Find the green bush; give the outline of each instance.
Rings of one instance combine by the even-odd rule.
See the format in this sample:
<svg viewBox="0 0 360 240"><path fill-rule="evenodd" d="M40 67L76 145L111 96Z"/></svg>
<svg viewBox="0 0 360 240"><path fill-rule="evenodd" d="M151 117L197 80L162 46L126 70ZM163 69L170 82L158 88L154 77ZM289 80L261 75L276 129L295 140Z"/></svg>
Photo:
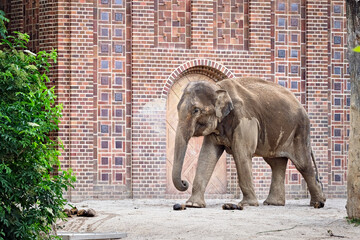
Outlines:
<svg viewBox="0 0 360 240"><path fill-rule="evenodd" d="M50 132L55 132L61 116L62 105L55 105L54 88L48 88L46 84L49 80L46 74L51 66L49 62L56 61L57 52L54 50L49 53L42 51L36 54L25 49L30 37L26 34L15 32L16 36L8 36L3 22L8 20L4 17L4 13L0 11L0 155L0 239L51 239L52 227L56 220L63 217L62 209L66 201L63 197L63 192L67 190L76 179L70 171L61 171L58 156L60 155L61 143L50 138ZM54 168L58 168L59 175L53 174Z"/></svg>

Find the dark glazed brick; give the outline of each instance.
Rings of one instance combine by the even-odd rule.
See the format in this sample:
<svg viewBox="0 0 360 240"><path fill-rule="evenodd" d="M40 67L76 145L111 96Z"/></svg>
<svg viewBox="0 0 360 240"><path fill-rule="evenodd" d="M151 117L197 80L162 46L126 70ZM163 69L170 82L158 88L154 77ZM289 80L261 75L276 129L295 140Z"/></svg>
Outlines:
<svg viewBox="0 0 360 240"><path fill-rule="evenodd" d="M115 101L122 101L122 93L115 93Z"/></svg>
<svg viewBox="0 0 360 240"><path fill-rule="evenodd" d="M298 66L291 66L291 73L295 73L293 74L298 73ZM298 86L294 87L297 88L297 87ZM293 88L293 87L292 86L292 88Z"/></svg>
<svg viewBox="0 0 360 240"><path fill-rule="evenodd" d="M106 149L108 148L108 141L101 141L101 148Z"/></svg>
<svg viewBox="0 0 360 240"><path fill-rule="evenodd" d="M279 80L278 83L280 85L284 87L287 87L286 81Z"/></svg>
<svg viewBox="0 0 360 240"><path fill-rule="evenodd" d="M294 173L296 174L291 174L292 181L298 181L298 174Z"/></svg>
<svg viewBox="0 0 360 240"><path fill-rule="evenodd" d="M294 18L291 18L291 26L295 26L293 27L298 26L298 19Z"/></svg>
<svg viewBox="0 0 360 240"><path fill-rule="evenodd" d="M108 32L110 31L106 28L102 28L104 29L101 29L101 36L107 36L110 34Z"/></svg>
<svg viewBox="0 0 360 240"><path fill-rule="evenodd" d="M278 21L278 26L281 27L285 26L286 22L287 21L283 18L279 18Z"/></svg>
<svg viewBox="0 0 360 240"><path fill-rule="evenodd" d="M341 166L341 159L335 159L335 166Z"/></svg>
<svg viewBox="0 0 360 240"><path fill-rule="evenodd" d="M334 28L336 29L340 29L341 27L341 22L339 21L334 21Z"/></svg>
<svg viewBox="0 0 360 240"><path fill-rule="evenodd" d="M115 45L115 52L118 53L122 53L123 51L123 46L121 45Z"/></svg>
<svg viewBox="0 0 360 240"><path fill-rule="evenodd" d="M339 67L335 67L334 70L334 74L337 75L341 75L341 68Z"/></svg>
<svg viewBox="0 0 360 240"><path fill-rule="evenodd" d="M109 132L108 127L109 129L108 125L101 125L101 133L108 133Z"/></svg>
<svg viewBox="0 0 360 240"><path fill-rule="evenodd" d="M285 71L285 66L283 65L279 65L278 68L278 72L284 73Z"/></svg>
<svg viewBox="0 0 360 240"><path fill-rule="evenodd" d="M285 35L284 34L280 34L279 32L278 37L278 41L283 42L285 41Z"/></svg>
<svg viewBox="0 0 360 240"><path fill-rule="evenodd" d="M334 121L340 121L341 119L341 115L339 114L334 114Z"/></svg>
<svg viewBox="0 0 360 240"><path fill-rule="evenodd" d="M122 141L115 141L115 148L117 149L121 149L122 147Z"/></svg>
<svg viewBox="0 0 360 240"><path fill-rule="evenodd" d="M341 150L341 144L336 144L334 145L335 151L340 152Z"/></svg>
<svg viewBox="0 0 360 240"><path fill-rule="evenodd" d="M115 112L115 116L118 117L122 117L123 113L122 115L122 110L120 109L116 109Z"/></svg>
<svg viewBox="0 0 360 240"><path fill-rule="evenodd" d="M123 84L122 77L115 77L115 84L118 85L122 85Z"/></svg>
<svg viewBox="0 0 360 240"><path fill-rule="evenodd" d="M101 47L101 52L103 53L107 53L108 51L108 45L106 44L102 44Z"/></svg>
<svg viewBox="0 0 360 240"><path fill-rule="evenodd" d="M341 105L341 100L339 98L335 98L334 101L334 105L338 106Z"/></svg>
<svg viewBox="0 0 360 240"><path fill-rule="evenodd" d="M109 174L105 173L103 174L101 174L101 180L104 181L108 181L109 179Z"/></svg>
<svg viewBox="0 0 360 240"><path fill-rule="evenodd" d="M341 135L341 129L334 129L334 136L340 137Z"/></svg>
<svg viewBox="0 0 360 240"><path fill-rule="evenodd" d="M109 20L109 13L107 12L102 12L101 15L101 20L105 20L105 21Z"/></svg>
<svg viewBox="0 0 360 240"><path fill-rule="evenodd" d="M120 37L124 36L123 35L123 33L122 29L117 29L119 28L115 29L115 36Z"/></svg>
<svg viewBox="0 0 360 240"><path fill-rule="evenodd" d="M115 165L119 166L123 165L123 158L121 157L115 157Z"/></svg>
<svg viewBox="0 0 360 240"><path fill-rule="evenodd" d="M334 83L334 90L341 90L341 83Z"/></svg>
<svg viewBox="0 0 360 240"><path fill-rule="evenodd" d="M101 79L101 84L104 85L108 85L108 77L106 76L102 76Z"/></svg>
<svg viewBox="0 0 360 240"><path fill-rule="evenodd" d="M108 115L108 109L102 109L101 112L101 116L103 117L107 117Z"/></svg>
<svg viewBox="0 0 360 240"><path fill-rule="evenodd" d="M291 55L290 53L291 57L296 58L298 57L298 51L296 50L291 50Z"/></svg>
<svg viewBox="0 0 360 240"><path fill-rule="evenodd" d="M115 128L115 132L118 133L122 133L122 126L116 125Z"/></svg>
<svg viewBox="0 0 360 240"><path fill-rule="evenodd" d="M291 6L291 11L294 12L298 12L298 4L296 3L292 3Z"/></svg>
<svg viewBox="0 0 360 240"><path fill-rule="evenodd" d="M341 176L337 174L335 176L335 180L336 182L340 182L341 180Z"/></svg>
<svg viewBox="0 0 360 240"><path fill-rule="evenodd" d="M120 173L116 173L115 177L116 179L114 180L118 181L122 181L122 174Z"/></svg>
<svg viewBox="0 0 360 240"><path fill-rule="evenodd" d="M285 50L278 50L278 57L281 58L285 58Z"/></svg>
<svg viewBox="0 0 360 240"><path fill-rule="evenodd" d="M280 11L284 11L285 9L285 3L279 3L278 6L278 10Z"/></svg>
<svg viewBox="0 0 360 240"><path fill-rule="evenodd" d="M115 61L115 69L122 70L123 68L123 62L121 61Z"/></svg>
<svg viewBox="0 0 360 240"><path fill-rule="evenodd" d="M101 101L108 101L108 93L101 93Z"/></svg>
<svg viewBox="0 0 360 240"><path fill-rule="evenodd" d="M342 7L339 5L335 5L334 8L334 13L341 13L341 11Z"/></svg>
<svg viewBox="0 0 360 240"><path fill-rule="evenodd" d="M108 157L102 157L101 160L101 164L103 165L107 165L108 163Z"/></svg>
<svg viewBox="0 0 360 240"><path fill-rule="evenodd" d="M121 13L115 13L115 20L118 21L123 21L123 14Z"/></svg>
<svg viewBox="0 0 360 240"><path fill-rule="evenodd" d="M341 37L339 36L334 36L334 44L341 44Z"/></svg>
<svg viewBox="0 0 360 240"><path fill-rule="evenodd" d="M101 68L104 69L108 69L109 65L109 61L105 60L102 60L101 63Z"/></svg>

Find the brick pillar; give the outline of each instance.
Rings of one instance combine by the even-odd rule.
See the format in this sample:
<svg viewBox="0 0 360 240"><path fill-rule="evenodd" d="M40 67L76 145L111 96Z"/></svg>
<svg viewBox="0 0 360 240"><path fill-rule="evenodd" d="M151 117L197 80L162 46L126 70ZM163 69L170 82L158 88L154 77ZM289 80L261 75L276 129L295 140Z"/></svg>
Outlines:
<svg viewBox="0 0 360 240"><path fill-rule="evenodd" d="M329 64L328 49L328 20L329 6L327 0L313 0L311 1L307 1L306 10L306 30L307 34L306 45L306 71L307 105L306 105L308 113L310 117L311 125L312 147L314 152L324 187L324 191L326 192L328 181L328 171L330 162L328 158L328 121L329 101L328 97L329 87L328 64Z"/></svg>
<svg viewBox="0 0 360 240"><path fill-rule="evenodd" d="M213 32L214 28L213 23L214 25L214 18L213 14L214 8L214 1L206 0L193 0L191 6L191 37L192 41L191 44L191 48L202 49L213 49L213 40L214 36Z"/></svg>
<svg viewBox="0 0 360 240"><path fill-rule="evenodd" d="M76 174L77 180L74 185L76 189L70 190L70 200L75 201L88 199L93 197L93 178L94 174L93 149L93 107L93 96L94 92L93 85L93 73L94 69L93 56L93 1L73 1L63 0L58 2L58 50L59 54L58 61L58 101L63 103L63 117L59 127L59 136L62 140L64 144L65 150L62 154L61 159L64 168L71 167Z"/></svg>
<svg viewBox="0 0 360 240"><path fill-rule="evenodd" d="M12 34L13 31L17 31L22 32L24 31L24 17L23 0L8 0L6 4L8 12L6 12L6 17L10 20L10 24L7 32Z"/></svg>
<svg viewBox="0 0 360 240"><path fill-rule="evenodd" d="M125 85L126 93L126 104L125 108L126 124L126 178L126 187L132 197L132 83L131 85L132 79L132 15L131 17L132 11L132 0L126 0L126 71L126 87Z"/></svg>
<svg viewBox="0 0 360 240"><path fill-rule="evenodd" d="M58 54L57 71L58 77L56 81L56 86L57 102L63 104L63 108L61 121L59 125L58 136L61 140L64 146L64 149L61 154L59 158L63 169L67 169L71 167L70 158L70 129L69 125L70 121L70 83L69 79L71 78L70 60L70 33L71 35L70 25L71 19L69 18L70 10L70 2L67 0L58 1L57 12L58 17L57 34L57 46ZM71 190L69 190L67 194L69 199L71 195Z"/></svg>

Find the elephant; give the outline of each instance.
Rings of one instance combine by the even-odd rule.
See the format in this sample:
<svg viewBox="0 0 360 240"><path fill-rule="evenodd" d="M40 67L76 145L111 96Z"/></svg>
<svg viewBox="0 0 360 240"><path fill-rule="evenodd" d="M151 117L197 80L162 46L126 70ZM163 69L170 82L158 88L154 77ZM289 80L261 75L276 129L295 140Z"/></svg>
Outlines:
<svg viewBox="0 0 360 240"><path fill-rule="evenodd" d="M262 157L270 166L272 171L270 189L269 194L263 204L281 206L285 205L285 175L288 159L290 159L306 181L311 196L310 206L323 207L326 200L323 192L310 142L310 120L305 110L294 94L287 89L275 83L254 77L246 77L242 78L231 78L212 83L203 81L197 81L191 82L187 85L177 106L179 121L177 126L175 139L174 160L172 172L172 181L177 190L186 191L190 184L181 178L183 164L188 142L191 137L205 136L200 152L191 195L186 203L186 207L206 207L204 196L205 190L218 160L224 151L232 155L235 162L239 185L243 195L240 205L259 206L253 185L252 172L252 157Z"/></svg>

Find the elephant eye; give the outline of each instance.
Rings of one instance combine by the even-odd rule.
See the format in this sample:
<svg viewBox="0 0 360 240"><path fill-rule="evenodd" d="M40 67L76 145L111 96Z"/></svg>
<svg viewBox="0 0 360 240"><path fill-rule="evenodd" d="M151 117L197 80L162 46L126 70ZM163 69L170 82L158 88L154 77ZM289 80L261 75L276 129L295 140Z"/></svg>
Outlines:
<svg viewBox="0 0 360 240"><path fill-rule="evenodd" d="M202 111L198 108L194 108L193 110L193 114L200 113Z"/></svg>

